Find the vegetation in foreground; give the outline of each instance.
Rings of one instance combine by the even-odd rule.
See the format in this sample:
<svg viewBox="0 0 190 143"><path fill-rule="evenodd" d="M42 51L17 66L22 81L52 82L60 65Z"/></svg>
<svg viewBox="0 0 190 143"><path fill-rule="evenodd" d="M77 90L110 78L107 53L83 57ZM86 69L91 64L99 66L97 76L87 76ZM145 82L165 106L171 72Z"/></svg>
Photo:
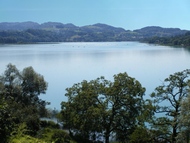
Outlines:
<svg viewBox="0 0 190 143"><path fill-rule="evenodd" d="M7 142L12 143L36 143L81 143L102 142L109 143L113 141L120 143L185 143L189 142L190 116L190 69L174 73L164 80L161 86L156 87L154 92L151 94L149 99L144 99L145 93L145 87L142 86L139 81L131 77L126 73L120 73L114 76L113 82L102 77L89 81L84 80L80 83L75 84L71 87L66 89L66 94L68 101L61 102L62 110L57 114L57 118L64 123L63 127L61 129L59 125L52 121L41 120L41 117L48 117L48 110L44 107L49 103L40 99L38 95L45 93L48 84L40 74L36 73L32 67L27 67L20 72L14 65L9 64L4 73L0 77L0 142L5 143Z"/></svg>

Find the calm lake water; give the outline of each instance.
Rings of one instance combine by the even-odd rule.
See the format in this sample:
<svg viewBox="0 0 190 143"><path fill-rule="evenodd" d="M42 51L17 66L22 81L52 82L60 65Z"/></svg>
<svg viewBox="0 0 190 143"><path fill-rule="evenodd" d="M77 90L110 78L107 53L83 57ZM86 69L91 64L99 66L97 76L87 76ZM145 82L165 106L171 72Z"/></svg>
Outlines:
<svg viewBox="0 0 190 143"><path fill-rule="evenodd" d="M55 108L59 110L61 101L65 101L68 99L64 96L66 87L71 87L75 83L81 82L83 80L93 80L103 75L106 79L113 80L113 75L120 73L127 72L129 76L136 78L146 89L146 98L149 98L150 93L153 92L154 88L162 84L162 81L170 75L170 74L190 68L190 52L183 48L177 48L166 46L151 45L143 43L133 42L115 42L87 43L59 43L15 45L0 45L0 73L3 73L8 63L14 64L20 70L31 65L35 70L35 71L43 75L48 84L47 94L39 96L45 100L51 102L50 108Z"/></svg>

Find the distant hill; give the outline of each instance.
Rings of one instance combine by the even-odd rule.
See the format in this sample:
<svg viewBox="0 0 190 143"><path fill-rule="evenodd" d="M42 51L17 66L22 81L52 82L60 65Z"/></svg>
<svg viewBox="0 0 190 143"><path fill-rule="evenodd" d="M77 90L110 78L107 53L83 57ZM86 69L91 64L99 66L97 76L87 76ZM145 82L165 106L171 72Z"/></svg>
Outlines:
<svg viewBox="0 0 190 143"><path fill-rule="evenodd" d="M142 39L142 42L144 42L152 44L166 45L173 46L180 46L190 48L190 32L186 32L186 33L182 35L178 35L170 37L151 37Z"/></svg>
<svg viewBox="0 0 190 143"><path fill-rule="evenodd" d="M23 31L21 30L34 29L38 29L40 25L38 23L32 22L20 22L22 23L18 22L11 22L13 23L7 22L2 22L4 23L0 23L0 31L14 30Z"/></svg>
<svg viewBox="0 0 190 143"><path fill-rule="evenodd" d="M153 37L157 36L158 37L169 37L173 36L182 35L186 33L187 32L189 31L186 30L182 30L178 28L164 28L156 26L148 26L150 27L145 27L141 29L137 30L134 30L134 32L136 32L140 34L145 37Z"/></svg>
<svg viewBox="0 0 190 143"><path fill-rule="evenodd" d="M146 27L141 29L133 30L135 31L127 30L126 30L122 28L115 27L108 25L99 23L97 24L92 25L88 25L80 27L70 23L69 24L65 24L56 22L49 22L40 24L33 22L12 22L14 23L2 22L4 23L0 23L0 43L19 43L42 42L89 42L98 41L96 42L103 41L138 41L145 38L148 38L156 36L161 37L167 37L186 34L187 30L181 30L178 28L165 28L153 26Z"/></svg>

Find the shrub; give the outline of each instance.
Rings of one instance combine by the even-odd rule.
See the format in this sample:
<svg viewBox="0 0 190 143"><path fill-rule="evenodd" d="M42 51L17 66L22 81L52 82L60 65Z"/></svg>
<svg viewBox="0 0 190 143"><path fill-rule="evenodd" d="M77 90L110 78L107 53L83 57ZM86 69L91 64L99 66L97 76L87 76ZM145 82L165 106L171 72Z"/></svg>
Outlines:
<svg viewBox="0 0 190 143"><path fill-rule="evenodd" d="M55 130L52 136L52 141L54 141L56 143L64 143L62 142L67 143L68 142L69 143L71 139L69 135L69 134L62 130Z"/></svg>

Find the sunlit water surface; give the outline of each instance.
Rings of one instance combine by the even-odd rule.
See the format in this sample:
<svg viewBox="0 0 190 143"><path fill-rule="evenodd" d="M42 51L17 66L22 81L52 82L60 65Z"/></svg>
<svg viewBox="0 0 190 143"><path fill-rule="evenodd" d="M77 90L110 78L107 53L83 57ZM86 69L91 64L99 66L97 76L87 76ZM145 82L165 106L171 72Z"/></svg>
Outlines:
<svg viewBox="0 0 190 143"><path fill-rule="evenodd" d="M85 80L93 80L103 75L106 79L113 80L113 75L120 73L127 72L129 76L136 78L146 89L146 93L145 98L149 98L150 93L153 92L154 88L162 84L163 80L171 74L185 69L190 68L190 52L183 48L177 48L166 46L151 45L137 42L111 42L89 43L83 42L85 43L56 43L12 45L0 45L0 73L3 73L8 63L14 64L20 70L31 65L35 70L35 71L43 75L48 84L47 94L39 96L45 100L51 102L50 108L55 108L59 110L61 101L65 101L68 99L64 96L66 87L71 87L75 83Z"/></svg>

